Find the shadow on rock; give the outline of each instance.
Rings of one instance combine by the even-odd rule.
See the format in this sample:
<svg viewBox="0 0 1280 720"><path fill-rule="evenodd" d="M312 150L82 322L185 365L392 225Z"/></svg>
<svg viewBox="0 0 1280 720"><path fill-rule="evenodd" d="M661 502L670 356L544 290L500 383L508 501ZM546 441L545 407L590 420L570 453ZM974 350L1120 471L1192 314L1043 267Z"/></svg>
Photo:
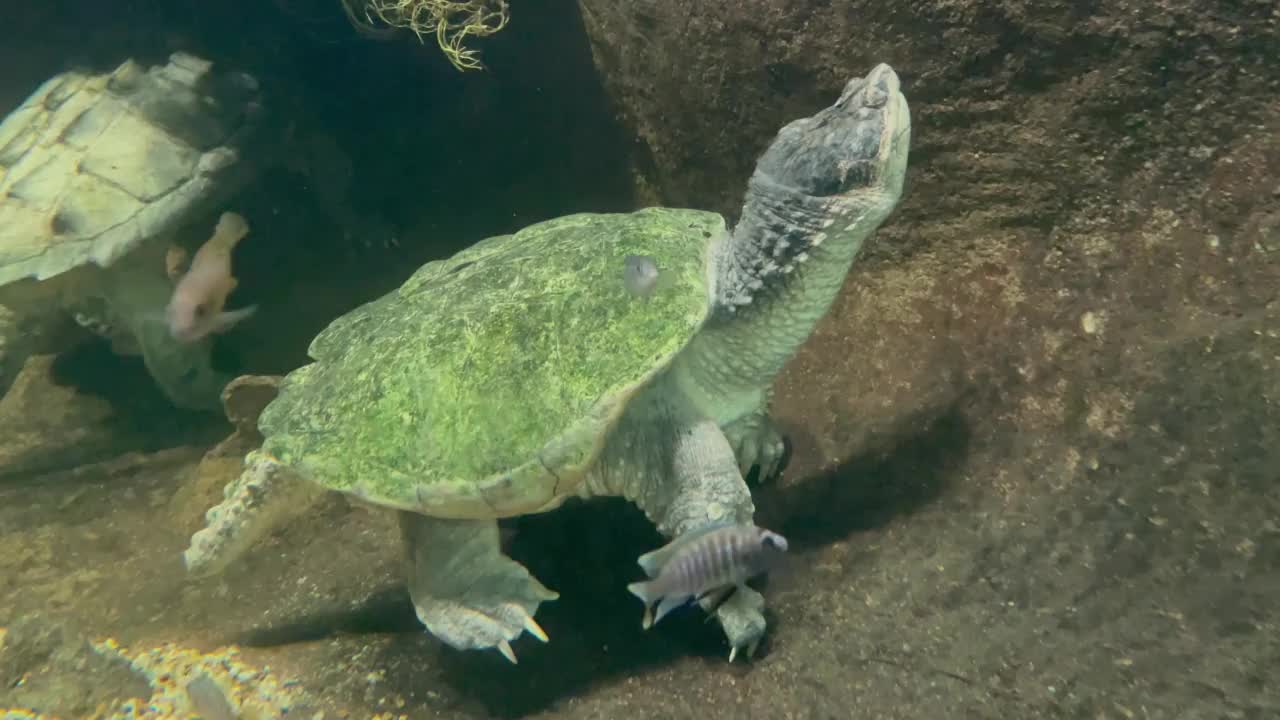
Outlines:
<svg viewBox="0 0 1280 720"><path fill-rule="evenodd" d="M121 356L112 351L108 342L94 338L55 358L51 370L52 382L71 389L78 395L105 401L114 413L113 422L116 426L145 436L148 440L141 449L153 450L177 444L208 444L216 441L226 430L225 422L220 413L176 408L152 378L139 356Z"/></svg>
<svg viewBox="0 0 1280 720"><path fill-rule="evenodd" d="M423 630L404 587L381 589L354 609L317 612L291 622L251 629L232 637L232 642L250 647L269 647L320 640L339 634L376 634L418 632Z"/></svg>
<svg viewBox="0 0 1280 720"><path fill-rule="evenodd" d="M218 414L180 410L171 405L138 360L114 356L103 342L90 342L58 356L40 355L29 358L7 392L0 399L0 485L48 484L52 475L60 475L78 484L84 480L88 467L137 452L149 453L176 447L210 445L226 433L225 420Z"/></svg>
<svg viewBox="0 0 1280 720"><path fill-rule="evenodd" d="M629 503L616 499L602 499L572 504L554 513L519 518L509 523L515 533L509 553L561 596L541 608L537 618L552 640L545 645L524 635L513 646L520 664L511 666L496 652L458 652L441 646L424 633L402 586L382 591L354 610L320 613L286 625L256 629L239 638L245 644L259 646L318 640L340 633L394 634L399 636L374 648L376 666L386 670L385 686L406 697L429 697L445 684L456 702L482 705L484 713L500 717L520 717L539 712L617 677L629 677L691 657L723 665L728 651L720 627L697 610L678 611L647 633L641 627L642 607L624 588L641 575L635 558L665 542L646 518ZM855 459L828 473L784 487L768 486L758 490L761 522L776 522L800 550L815 548L913 512L943 493L952 468L965 454L970 431L955 411L928 425L922 434L904 441L874 459ZM752 665L738 663L725 671L749 674ZM756 657L768 654L768 640ZM779 618L770 615L773 634Z"/></svg>
<svg viewBox="0 0 1280 720"><path fill-rule="evenodd" d="M957 468L967 456L972 431L958 409L954 407L930 421L921 420L922 431L876 454L855 457L820 475L790 483L766 486L756 491L760 525L777 529L789 539L793 552L819 547L845 538L852 534L882 527L898 517L912 514L944 493Z"/></svg>

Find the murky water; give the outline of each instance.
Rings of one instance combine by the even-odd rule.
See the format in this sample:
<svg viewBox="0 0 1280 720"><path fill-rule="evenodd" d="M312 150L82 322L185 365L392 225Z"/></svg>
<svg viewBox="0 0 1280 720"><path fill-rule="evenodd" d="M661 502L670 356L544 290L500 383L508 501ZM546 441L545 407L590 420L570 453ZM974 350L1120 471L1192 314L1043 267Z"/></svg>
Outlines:
<svg viewBox="0 0 1280 720"><path fill-rule="evenodd" d="M792 0L712 5L552 0L458 3L438 39L429 2L379 6L339 0L103 5L67 0L11 11L0 35L0 601L0 718L413 718L1263 718L1280 716L1275 597L1280 588L1280 77L1280 17L1268 3L918 4ZM637 558L718 520L747 520L787 537L787 563L710 610L682 606L648 629L629 585L645 578ZM697 579L745 561L727 547L700 556ZM383 32L419 4L426 33ZM547 222L578 213L629 213L651 206L694 210ZM245 233L216 233L223 217L243 220ZM569 498L576 488L630 497Z"/></svg>

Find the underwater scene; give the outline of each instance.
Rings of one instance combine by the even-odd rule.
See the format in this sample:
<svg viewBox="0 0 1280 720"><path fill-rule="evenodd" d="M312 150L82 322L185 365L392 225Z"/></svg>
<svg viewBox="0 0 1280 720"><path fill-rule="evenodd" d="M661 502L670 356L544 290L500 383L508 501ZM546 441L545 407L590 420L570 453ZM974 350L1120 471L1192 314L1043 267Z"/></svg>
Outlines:
<svg viewBox="0 0 1280 720"><path fill-rule="evenodd" d="M1280 720L1280 4L1267 0L46 0L5 4L0 25L0 719L615 720Z"/></svg>

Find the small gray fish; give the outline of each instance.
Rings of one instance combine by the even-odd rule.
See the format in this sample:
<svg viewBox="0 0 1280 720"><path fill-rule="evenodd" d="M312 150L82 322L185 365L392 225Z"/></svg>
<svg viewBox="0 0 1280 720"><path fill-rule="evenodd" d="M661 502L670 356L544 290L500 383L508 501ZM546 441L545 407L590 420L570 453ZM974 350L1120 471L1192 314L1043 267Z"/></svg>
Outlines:
<svg viewBox="0 0 1280 720"><path fill-rule="evenodd" d="M237 720L239 716L221 687L206 673L202 672L187 684L186 691L191 704L199 715L206 720Z"/></svg>
<svg viewBox="0 0 1280 720"><path fill-rule="evenodd" d="M659 271L654 258L646 255L627 255L624 260L624 284L628 292L639 297L648 297L656 287L659 276Z"/></svg>
<svg viewBox="0 0 1280 720"><path fill-rule="evenodd" d="M628 590L645 603L644 629L648 629L670 612L692 600L715 596L720 603L731 591L745 586L746 581L773 568L787 550L787 541L781 535L754 525L720 523L680 536L665 546L640 557L638 562L651 580L628 584ZM656 615L652 607L657 603Z"/></svg>

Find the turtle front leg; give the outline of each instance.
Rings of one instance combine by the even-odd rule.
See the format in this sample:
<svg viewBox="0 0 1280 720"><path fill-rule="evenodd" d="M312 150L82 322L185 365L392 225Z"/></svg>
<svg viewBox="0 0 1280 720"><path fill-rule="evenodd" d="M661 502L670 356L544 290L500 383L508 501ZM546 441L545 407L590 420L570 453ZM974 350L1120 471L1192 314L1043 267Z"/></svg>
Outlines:
<svg viewBox="0 0 1280 720"><path fill-rule="evenodd" d="M214 370L211 361L212 340L208 338L194 343L182 343L172 337L164 312L172 293L172 286L160 268L141 267L138 263L122 262L104 272L100 291L112 315L122 323L137 341L147 369L159 386L176 406L189 409L204 410L220 410L220 392L231 379L231 375Z"/></svg>
<svg viewBox="0 0 1280 720"><path fill-rule="evenodd" d="M526 631L543 642L549 639L533 617L541 603L558 598L558 593L547 589L521 565L501 553L497 520L455 520L432 518L406 511L399 511L399 520L407 556L409 592L418 617L430 632L445 643L459 650L496 648L512 663L517 662L510 643Z"/></svg>
<svg viewBox="0 0 1280 720"><path fill-rule="evenodd" d="M752 523L755 508L730 441L713 420L705 420L678 431L673 444L671 472L665 484L639 493L627 493L656 524L660 532L672 539L712 524L727 522ZM743 650L748 658L753 655L767 627L763 614L764 600L758 591L743 586L718 606L716 597L705 597L699 604L708 612L713 612L731 645L730 662Z"/></svg>

